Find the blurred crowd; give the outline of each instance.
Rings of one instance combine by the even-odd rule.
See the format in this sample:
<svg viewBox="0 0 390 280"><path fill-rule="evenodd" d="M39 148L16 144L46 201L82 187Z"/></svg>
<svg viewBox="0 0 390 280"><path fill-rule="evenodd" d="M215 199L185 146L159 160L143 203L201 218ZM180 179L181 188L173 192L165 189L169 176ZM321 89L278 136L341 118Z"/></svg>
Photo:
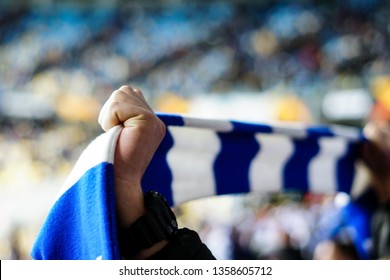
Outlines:
<svg viewBox="0 0 390 280"><path fill-rule="evenodd" d="M45 95L52 99L62 95L91 96L101 103L111 89L128 82L141 86L153 98L168 90L184 97L203 92L262 91L282 82L286 83L298 96L307 97L323 94L332 87L356 88L369 85L374 76L387 74L388 52L387 46L390 8L385 2L356 0L342 1L303 1L285 1L261 1L262 4L250 3L228 4L223 2L200 4L185 3L180 5L168 5L160 4L144 6L137 4L110 7L104 6L91 7L58 5L23 8L2 8L0 22L1 92L26 92L30 94Z"/></svg>
<svg viewBox="0 0 390 280"><path fill-rule="evenodd" d="M216 203L213 198L190 202L181 206L177 210L181 223L198 230L202 238L218 259L295 259L293 260L320 258L322 253L316 252L318 245L323 241L335 236L336 225L342 223L343 217L341 209L350 201L346 194L340 194L333 196L311 195L313 194L304 195L296 193L286 193L271 195L259 195L227 197L221 199L222 201ZM342 240L349 245L351 240Z"/></svg>
<svg viewBox="0 0 390 280"><path fill-rule="evenodd" d="M287 112L279 115L281 120L302 121L293 111L303 104L313 122L338 122L362 126L369 110L340 119L331 119L322 111L323 100L329 93L347 90L359 90L386 111L390 109L390 74L389 59L390 3L386 1L347 0L343 1L302 0L298 1L225 1L211 2L179 1L175 4L168 4L162 1L150 5L137 0L131 4L115 5L83 5L83 1L48 5L0 5L0 184L1 220L6 222L0 233L0 258L27 258L33 237L51 203L42 201L38 207L31 201L40 201L38 196L43 193L54 194L84 147L101 131L96 122L100 107L114 89L123 84L129 84L142 89L148 100L156 110L186 111L183 103L200 94L226 96L230 93L252 92L259 94L276 91L301 102L287 102L284 107ZM246 217L237 223L220 226L204 221L199 228L205 236L229 237L219 250L221 258L261 258L284 258L280 248L298 248L303 258L312 258L315 244L329 232L331 222L338 212L334 205L336 197L319 199L307 198L306 202L290 200L281 207L270 199L263 205L245 206L240 198L232 208ZM370 107L371 103L362 103L358 106ZM24 204L15 206L22 196ZM166 105L168 98L174 105Z"/></svg>

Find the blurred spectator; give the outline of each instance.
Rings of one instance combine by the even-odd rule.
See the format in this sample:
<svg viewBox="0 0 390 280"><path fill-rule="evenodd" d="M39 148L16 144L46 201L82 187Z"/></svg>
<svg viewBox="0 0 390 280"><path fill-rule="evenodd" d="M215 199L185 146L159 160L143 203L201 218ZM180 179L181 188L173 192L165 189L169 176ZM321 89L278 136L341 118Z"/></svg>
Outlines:
<svg viewBox="0 0 390 280"><path fill-rule="evenodd" d="M328 240L322 242L318 244L314 253L314 259L317 260L358 260L359 258L353 244L344 244L337 241L332 240Z"/></svg>

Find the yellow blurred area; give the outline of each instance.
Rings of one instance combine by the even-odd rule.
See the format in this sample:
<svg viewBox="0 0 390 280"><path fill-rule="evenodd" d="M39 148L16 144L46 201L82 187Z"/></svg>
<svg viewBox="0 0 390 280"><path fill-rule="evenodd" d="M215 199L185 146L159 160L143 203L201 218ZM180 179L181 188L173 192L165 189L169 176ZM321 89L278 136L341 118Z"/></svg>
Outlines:
<svg viewBox="0 0 390 280"><path fill-rule="evenodd" d="M59 117L65 121L74 122L91 122L97 120L101 105L96 99L90 96L84 96L73 94L64 94L59 96L56 103L56 111Z"/></svg>
<svg viewBox="0 0 390 280"><path fill-rule="evenodd" d="M278 103L275 110L276 112L276 120L282 121L297 122L302 122L307 123L313 121L309 110L302 100L292 95L290 95L281 98Z"/></svg>
<svg viewBox="0 0 390 280"><path fill-rule="evenodd" d="M377 101L383 105L386 110L390 111L390 76L382 76L375 78L373 81L373 87L372 85L373 94Z"/></svg>
<svg viewBox="0 0 390 280"><path fill-rule="evenodd" d="M168 93L164 93L156 99L156 107L157 111L164 112L169 113L167 112L174 113L187 113L189 110L189 101L184 98L177 95L171 92L166 92Z"/></svg>
<svg viewBox="0 0 390 280"><path fill-rule="evenodd" d="M40 73L33 77L31 81L29 83L29 88L31 92L32 93L39 94L43 94L49 96L58 96L61 92L61 87L60 89L61 84L59 82L60 79L56 78L56 73L54 72L43 72L45 73Z"/></svg>

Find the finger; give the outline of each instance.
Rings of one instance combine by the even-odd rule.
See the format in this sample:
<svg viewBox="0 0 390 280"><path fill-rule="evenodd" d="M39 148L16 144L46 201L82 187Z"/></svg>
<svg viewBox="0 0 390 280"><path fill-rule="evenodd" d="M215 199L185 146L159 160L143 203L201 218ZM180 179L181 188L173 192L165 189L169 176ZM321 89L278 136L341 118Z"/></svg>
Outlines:
<svg viewBox="0 0 390 280"><path fill-rule="evenodd" d="M98 123L101 124L102 120L103 117L107 108L111 102L115 99L118 101L121 101L117 99L120 92L129 94L130 95L132 91L132 88L126 85L123 86L122 86L118 89L112 92L112 93L107 101L105 102L100 111L98 119Z"/></svg>
<svg viewBox="0 0 390 280"><path fill-rule="evenodd" d="M114 97L113 98L113 94L111 94L107 101L104 104L101 109L99 113L98 119L98 123L101 125L102 125L103 117L107 109L107 108L112 101L112 100Z"/></svg>
<svg viewBox="0 0 390 280"><path fill-rule="evenodd" d="M145 100L142 94L139 90L135 91L129 86L122 86L120 89L116 90L112 93L110 97L103 106L99 114L98 122L103 128L103 122L108 123L103 119L107 118L107 112L112 111L114 108L109 109L112 105L112 103L125 103L129 105L134 105L152 111L152 110L148 105ZM111 118L112 116L109 112L108 117ZM119 107L123 110L126 108Z"/></svg>
<svg viewBox="0 0 390 280"><path fill-rule="evenodd" d="M129 123L129 120L136 118L140 116L146 116L153 113L143 107L122 102L111 102L103 115L101 120L101 124L102 128L106 131L110 129L110 128L119 124Z"/></svg>
<svg viewBox="0 0 390 280"><path fill-rule="evenodd" d="M118 92L122 92L126 94L131 96L132 95L138 95L138 93L131 87L127 85L125 85L121 86L118 90L115 91Z"/></svg>
<svg viewBox="0 0 390 280"><path fill-rule="evenodd" d="M139 124L141 120L149 120L157 118L154 113L150 108L145 101L139 99L141 98L133 95L129 95L121 91L118 91L107 105L101 117L100 124L105 131L116 125L121 124L125 126L134 126L134 121Z"/></svg>
<svg viewBox="0 0 390 280"><path fill-rule="evenodd" d="M131 97L134 98L138 99L141 103L145 103L147 106L146 101L142 93L139 89L135 89L127 85L123 85L125 86L121 86L116 92L122 92Z"/></svg>

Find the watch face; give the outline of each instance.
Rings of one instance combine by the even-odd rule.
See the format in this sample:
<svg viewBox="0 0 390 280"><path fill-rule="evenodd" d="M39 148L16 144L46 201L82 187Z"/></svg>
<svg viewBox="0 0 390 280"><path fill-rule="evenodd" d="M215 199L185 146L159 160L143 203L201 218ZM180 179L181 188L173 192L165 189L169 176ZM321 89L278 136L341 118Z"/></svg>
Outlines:
<svg viewBox="0 0 390 280"><path fill-rule="evenodd" d="M176 217L164 196L159 193L155 191L149 191L145 196L145 206L148 211L152 212L156 217L158 221L155 222L163 224L169 232L177 229L178 225L176 219Z"/></svg>

